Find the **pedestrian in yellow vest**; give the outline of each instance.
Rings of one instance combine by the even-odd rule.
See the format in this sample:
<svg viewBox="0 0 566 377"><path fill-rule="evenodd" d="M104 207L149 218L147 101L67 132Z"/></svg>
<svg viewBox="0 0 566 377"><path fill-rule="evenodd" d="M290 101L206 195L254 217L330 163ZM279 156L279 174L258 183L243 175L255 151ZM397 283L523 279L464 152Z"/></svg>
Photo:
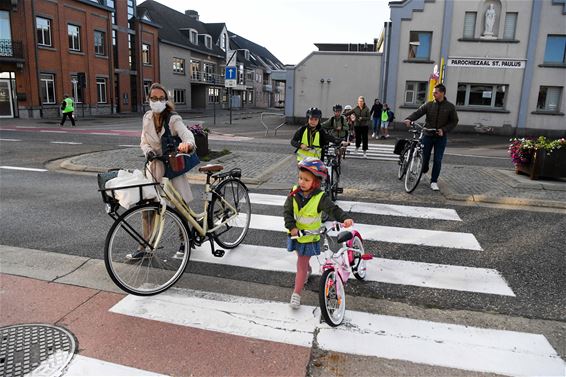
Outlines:
<svg viewBox="0 0 566 377"><path fill-rule="evenodd" d="M323 147L327 145L331 142L339 145L343 140L327 133L321 126L320 121L322 114L321 110L313 107L307 111L307 116L308 120L307 124L299 129L294 135L291 141L291 145L296 148L297 161L299 162L307 157L311 157L323 160ZM343 145L348 145L345 141Z"/></svg>
<svg viewBox="0 0 566 377"><path fill-rule="evenodd" d="M328 174L326 166L318 159L307 157L298 164L299 171L298 180L298 185L295 185L286 200L284 207L284 215L285 227L288 231L289 236L287 246L287 251L295 251L298 256L294 290L290 302L291 307L297 309L300 305L300 294L311 272L310 257L321 253L320 235L304 235L294 239L290 238L299 235L299 230L319 230L322 224L322 210L331 218L341 222L346 227L351 227L353 222L342 209L335 204L320 188L321 180L326 179Z"/></svg>
<svg viewBox="0 0 566 377"><path fill-rule="evenodd" d="M72 98L67 94L64 94L64 99L61 104L61 108L63 115L62 120L61 118L60 126L63 126L65 122L67 117L71 120L72 126L75 126L75 122L73 114L74 110L74 102Z"/></svg>

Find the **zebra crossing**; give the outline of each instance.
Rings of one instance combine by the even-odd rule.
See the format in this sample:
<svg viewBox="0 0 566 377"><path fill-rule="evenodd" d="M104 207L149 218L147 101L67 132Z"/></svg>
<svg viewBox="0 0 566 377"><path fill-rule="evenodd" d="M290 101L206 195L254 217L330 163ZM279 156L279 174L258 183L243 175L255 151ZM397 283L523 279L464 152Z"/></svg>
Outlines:
<svg viewBox="0 0 566 377"><path fill-rule="evenodd" d="M394 145L386 144L372 144L370 143L366 152L367 159L373 160L390 161L397 161L399 158L399 156L393 153ZM346 150L346 159L364 159L363 152L361 146L358 152L356 152L355 144L352 143Z"/></svg>
<svg viewBox="0 0 566 377"><path fill-rule="evenodd" d="M566 369L566 364L543 335L530 333L475 327L347 310L345 323L337 328L331 328L321 321L319 308L304 305L297 311L292 310L286 302L274 301L187 289L173 288L163 294L150 297L126 296L109 310L113 313L186 327L305 347L316 346L322 350L371 357L385 358L472 371L508 375L559 375ZM516 296L513 290L499 271L492 269L388 259L379 257L367 262L367 281L474 293L512 298ZM409 244L460 250L467 253L478 253L484 251L474 235L469 233L390 227L371 224L354 224L365 240L399 244ZM296 256L282 247L244 244L227 252L223 258L214 258L206 246L197 248L190 257L192 261L267 271L295 272ZM446 209L339 201L342 208L369 214L458 222L463 221L453 209ZM283 232L283 217L253 213L250 228L264 232ZM252 205L264 205L271 214L274 207L281 208L285 196L250 193ZM311 265L315 274L319 269L319 260L311 257Z"/></svg>

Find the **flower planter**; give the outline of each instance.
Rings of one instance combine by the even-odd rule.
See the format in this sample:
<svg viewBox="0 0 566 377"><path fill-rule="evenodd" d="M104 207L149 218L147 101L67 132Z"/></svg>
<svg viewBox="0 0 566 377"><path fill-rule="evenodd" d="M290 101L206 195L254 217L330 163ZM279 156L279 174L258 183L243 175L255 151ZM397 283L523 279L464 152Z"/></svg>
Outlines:
<svg viewBox="0 0 566 377"><path fill-rule="evenodd" d="M544 150L536 150L532 153L529 164L516 164L516 173L518 174L522 173L528 175L532 179L538 179L539 177L552 178L566 178L566 148L555 149L550 155Z"/></svg>
<svg viewBox="0 0 566 377"><path fill-rule="evenodd" d="M208 142L208 134L194 134L195 142L197 149L197 155L201 158L207 155L208 155L209 151Z"/></svg>

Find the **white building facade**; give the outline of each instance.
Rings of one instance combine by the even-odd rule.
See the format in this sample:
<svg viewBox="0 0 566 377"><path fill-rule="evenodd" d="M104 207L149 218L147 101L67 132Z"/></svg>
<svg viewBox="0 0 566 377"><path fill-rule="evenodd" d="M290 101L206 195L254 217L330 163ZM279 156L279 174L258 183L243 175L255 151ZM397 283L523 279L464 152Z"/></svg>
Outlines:
<svg viewBox="0 0 566 377"><path fill-rule="evenodd" d="M456 105L460 120L459 131L481 130L506 135L543 134L564 136L566 132L566 119L564 113L566 102L564 91L566 84L566 2L562 0L507 1L503 0L455 1L404 0L390 3L391 21L385 28L384 59L388 62L380 68L384 85L379 89L384 98L396 111L398 120L403 119L422 104L429 90L429 80L435 65L440 68L443 82L447 89L447 98Z"/></svg>

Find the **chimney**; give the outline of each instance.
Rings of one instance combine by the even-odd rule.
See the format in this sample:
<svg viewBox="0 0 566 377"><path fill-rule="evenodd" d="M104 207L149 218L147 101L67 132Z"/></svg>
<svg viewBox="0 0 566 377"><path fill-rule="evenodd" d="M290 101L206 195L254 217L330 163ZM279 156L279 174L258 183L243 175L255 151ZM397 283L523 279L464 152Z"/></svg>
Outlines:
<svg viewBox="0 0 566 377"><path fill-rule="evenodd" d="M186 15L193 18L198 21L199 20L199 16L198 11L194 10L186 10L185 12L185 16Z"/></svg>

